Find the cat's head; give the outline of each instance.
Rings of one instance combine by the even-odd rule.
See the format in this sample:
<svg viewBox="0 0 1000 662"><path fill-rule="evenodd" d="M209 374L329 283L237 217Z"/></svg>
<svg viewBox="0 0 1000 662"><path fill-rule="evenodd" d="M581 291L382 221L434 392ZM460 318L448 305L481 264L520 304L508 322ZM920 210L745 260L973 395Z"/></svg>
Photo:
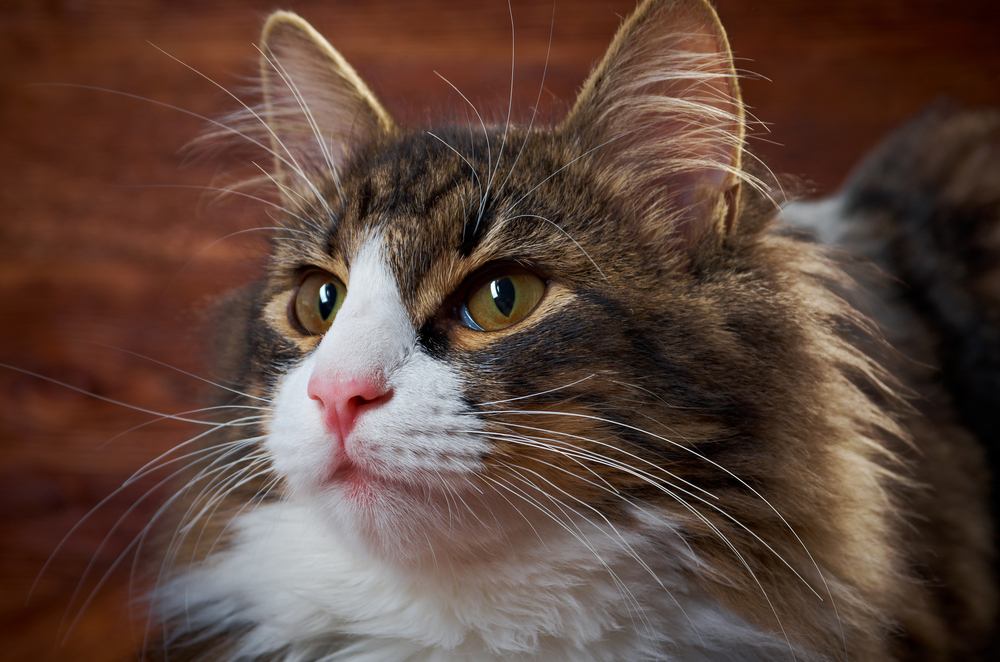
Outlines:
<svg viewBox="0 0 1000 662"><path fill-rule="evenodd" d="M260 301L255 361L261 390L275 401L265 444L293 499L302 500L368 548L393 559L481 553L582 519L628 526L647 514L712 540L720 526L734 538L747 538L731 519L766 532L783 526L756 494L782 483L803 452L799 425L823 433L814 415L817 396L804 319L780 265L793 256L757 245L762 225L750 176L742 171L743 110L729 46L712 8L701 0L645 1L623 26L566 118L558 126L445 126L422 131L399 128L346 61L302 19L283 12L270 17L263 36L264 113L288 228L276 242Z"/></svg>

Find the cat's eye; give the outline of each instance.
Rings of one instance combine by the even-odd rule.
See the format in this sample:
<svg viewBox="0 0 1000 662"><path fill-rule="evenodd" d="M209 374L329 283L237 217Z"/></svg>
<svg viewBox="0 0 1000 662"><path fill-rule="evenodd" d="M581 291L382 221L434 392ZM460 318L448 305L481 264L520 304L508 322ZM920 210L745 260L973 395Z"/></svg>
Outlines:
<svg viewBox="0 0 1000 662"><path fill-rule="evenodd" d="M459 309L459 316L463 324L469 328L478 331L497 331L511 326L525 319L535 308L545 292L545 282L536 275L526 271L512 271L495 274L473 289Z"/></svg>
<svg viewBox="0 0 1000 662"><path fill-rule="evenodd" d="M346 287L340 279L326 272L314 271L305 276L296 291L290 311L296 325L309 335L321 335L328 330L342 305L347 292Z"/></svg>

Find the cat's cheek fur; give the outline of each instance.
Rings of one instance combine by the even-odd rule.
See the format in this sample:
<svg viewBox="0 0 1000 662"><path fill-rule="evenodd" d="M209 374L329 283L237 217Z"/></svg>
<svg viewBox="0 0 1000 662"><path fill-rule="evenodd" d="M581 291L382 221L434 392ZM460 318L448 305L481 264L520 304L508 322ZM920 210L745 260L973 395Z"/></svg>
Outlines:
<svg viewBox="0 0 1000 662"><path fill-rule="evenodd" d="M306 393L308 381L315 365L315 355L310 355L283 378L277 390L274 413L265 443L276 471L285 477L292 490L313 489L322 483L335 459L334 454L339 449L330 440L316 403L308 398Z"/></svg>

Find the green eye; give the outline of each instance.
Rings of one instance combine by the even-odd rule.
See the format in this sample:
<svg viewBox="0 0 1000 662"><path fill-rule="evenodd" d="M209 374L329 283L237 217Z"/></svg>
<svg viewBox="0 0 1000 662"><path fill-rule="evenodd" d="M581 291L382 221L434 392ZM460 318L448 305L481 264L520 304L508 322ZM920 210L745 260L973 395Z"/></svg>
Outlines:
<svg viewBox="0 0 1000 662"><path fill-rule="evenodd" d="M314 271L307 275L296 290L291 311L295 323L309 335L321 335L330 327L346 296L346 286L337 277L325 272Z"/></svg>
<svg viewBox="0 0 1000 662"><path fill-rule="evenodd" d="M474 290L461 307L459 312L461 320L466 327L477 331L496 331L506 328L523 320L533 311L545 292L545 283L541 278L528 272L512 272L499 275L488 280Z"/></svg>

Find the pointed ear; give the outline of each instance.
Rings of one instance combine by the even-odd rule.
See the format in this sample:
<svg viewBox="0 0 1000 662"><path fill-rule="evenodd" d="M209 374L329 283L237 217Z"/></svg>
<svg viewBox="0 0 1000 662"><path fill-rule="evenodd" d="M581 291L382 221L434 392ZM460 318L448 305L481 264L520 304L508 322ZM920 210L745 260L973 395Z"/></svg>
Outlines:
<svg viewBox="0 0 1000 662"><path fill-rule="evenodd" d="M345 162L357 148L395 130L389 115L347 61L306 21L294 13L279 10L271 15L264 26L261 41L261 69L265 108L264 118L268 125L279 184L299 193L320 188L316 178L323 182L333 179L339 186L339 173Z"/></svg>
<svg viewBox="0 0 1000 662"><path fill-rule="evenodd" d="M713 8L704 0L645 0L621 27L603 60L591 73L561 130L579 137L583 149L594 149L590 157L629 203L636 205L635 213L659 236L665 236L691 244L713 233L722 238L731 229L740 191L742 146L744 135L744 112L728 40Z"/></svg>

